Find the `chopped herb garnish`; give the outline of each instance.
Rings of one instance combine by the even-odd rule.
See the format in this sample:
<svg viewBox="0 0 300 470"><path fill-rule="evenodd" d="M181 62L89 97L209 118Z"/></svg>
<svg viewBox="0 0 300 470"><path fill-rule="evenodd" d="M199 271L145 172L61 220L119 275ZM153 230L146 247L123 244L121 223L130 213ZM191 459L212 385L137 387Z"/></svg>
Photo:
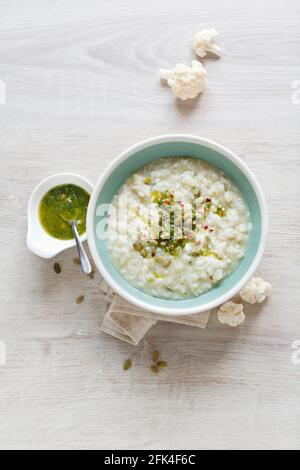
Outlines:
<svg viewBox="0 0 300 470"><path fill-rule="evenodd" d="M160 192L155 190L155 191L152 192L152 202L153 202L161 206L165 204L166 205L170 205L173 203L174 199L174 194L172 191L168 190L167 190Z"/></svg>
<svg viewBox="0 0 300 470"><path fill-rule="evenodd" d="M206 219L209 213L212 206L211 198L206 198L206 201L204 205L204 218Z"/></svg>
<svg viewBox="0 0 300 470"><path fill-rule="evenodd" d="M200 226L199 219L201 219L201 223L205 222L212 207L212 197L206 197L198 215L197 205L195 201L192 206L192 213L188 220L185 219L184 234L182 225L183 219L182 211L177 213L174 192L171 190L167 189L163 191L154 190L151 194L152 202L159 206L159 231L158 238L154 240L141 240L133 244L134 249L139 252L142 257L148 259L152 259L167 269L171 264L171 260L163 257L157 250L161 250L172 256L178 256L181 250L183 250L188 242L195 241L197 228ZM202 250L195 251L192 255L193 257L202 256L219 256L202 248ZM201 190L196 186L192 188L193 194L197 200L201 195ZM223 217L225 209L219 205L216 213ZM202 227L206 231L214 231L206 222ZM176 203L182 205L184 204Z"/></svg>
<svg viewBox="0 0 300 470"><path fill-rule="evenodd" d="M201 195L201 191L198 187L194 186L192 189L193 195L196 197L194 198L199 198Z"/></svg>

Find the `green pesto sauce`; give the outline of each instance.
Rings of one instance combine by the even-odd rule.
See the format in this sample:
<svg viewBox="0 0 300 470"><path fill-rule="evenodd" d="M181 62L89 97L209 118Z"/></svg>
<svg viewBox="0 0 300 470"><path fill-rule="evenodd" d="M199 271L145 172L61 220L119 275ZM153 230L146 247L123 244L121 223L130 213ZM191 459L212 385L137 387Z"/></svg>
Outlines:
<svg viewBox="0 0 300 470"><path fill-rule="evenodd" d="M86 222L87 212L90 196L85 190L75 185L69 184L67 185L57 186L48 192L43 198L40 204L39 213L40 221L43 227L48 234L57 239L64 240L70 240L74 238L70 223L76 220L78 224L78 230L80 235L83 235L86 231Z"/></svg>

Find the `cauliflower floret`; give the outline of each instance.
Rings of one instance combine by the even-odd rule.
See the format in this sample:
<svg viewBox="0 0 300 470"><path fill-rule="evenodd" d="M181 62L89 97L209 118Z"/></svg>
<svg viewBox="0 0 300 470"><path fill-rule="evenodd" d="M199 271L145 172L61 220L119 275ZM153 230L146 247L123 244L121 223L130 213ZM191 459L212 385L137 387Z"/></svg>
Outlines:
<svg viewBox="0 0 300 470"><path fill-rule="evenodd" d="M175 96L183 100L194 99L204 90L207 73L202 64L197 61L192 61L192 67L187 66L183 64L178 64L175 68L170 70L162 69L159 70L160 78L167 81L173 92Z"/></svg>
<svg viewBox="0 0 300 470"><path fill-rule="evenodd" d="M240 295L243 300L251 304L262 303L266 298L270 296L272 288L271 284L267 282L260 278L253 277L244 288L240 291Z"/></svg>
<svg viewBox="0 0 300 470"><path fill-rule="evenodd" d="M237 304L231 301L230 301L222 305L218 312L218 319L220 323L228 325L231 327L236 327L240 325L244 322L245 318L245 316L243 310L243 305L241 304Z"/></svg>
<svg viewBox="0 0 300 470"><path fill-rule="evenodd" d="M194 39L194 48L197 55L202 58L206 56L207 52L211 52L216 55L220 57L221 55L221 48L216 44L216 40L219 33L214 29L206 29L197 33Z"/></svg>

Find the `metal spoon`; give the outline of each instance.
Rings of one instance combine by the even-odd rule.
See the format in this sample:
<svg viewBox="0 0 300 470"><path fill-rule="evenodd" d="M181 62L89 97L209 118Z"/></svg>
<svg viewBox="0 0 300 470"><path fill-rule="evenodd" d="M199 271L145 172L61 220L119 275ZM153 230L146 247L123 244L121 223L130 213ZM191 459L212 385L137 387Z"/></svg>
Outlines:
<svg viewBox="0 0 300 470"><path fill-rule="evenodd" d="M79 257L83 273L86 274L91 274L92 272L92 268L90 262L86 253L83 246L78 230L78 223L75 219L75 221L69 221L66 219L60 214L60 218L65 222L71 225L73 233L76 243Z"/></svg>
<svg viewBox="0 0 300 470"><path fill-rule="evenodd" d="M78 253L80 259L82 270L85 274L91 274L92 272L92 268L90 262L82 244L78 230L77 221L73 221L71 225L74 236L76 242Z"/></svg>

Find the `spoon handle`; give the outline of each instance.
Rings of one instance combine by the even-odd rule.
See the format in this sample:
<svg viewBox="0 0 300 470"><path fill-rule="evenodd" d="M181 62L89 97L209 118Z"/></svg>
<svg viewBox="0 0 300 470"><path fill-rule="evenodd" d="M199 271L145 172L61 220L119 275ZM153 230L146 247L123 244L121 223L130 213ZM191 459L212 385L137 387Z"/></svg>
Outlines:
<svg viewBox="0 0 300 470"><path fill-rule="evenodd" d="M77 222L73 222L72 225L73 234L76 241L78 253L80 260L82 269L85 274L89 274L92 272L92 268L89 260L85 251L78 232Z"/></svg>

